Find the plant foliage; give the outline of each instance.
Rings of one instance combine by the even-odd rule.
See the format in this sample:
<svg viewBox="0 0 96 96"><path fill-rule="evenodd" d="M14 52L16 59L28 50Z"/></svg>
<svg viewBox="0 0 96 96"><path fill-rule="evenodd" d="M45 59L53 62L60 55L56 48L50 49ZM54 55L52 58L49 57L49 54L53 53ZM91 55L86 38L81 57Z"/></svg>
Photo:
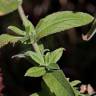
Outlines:
<svg viewBox="0 0 96 96"><path fill-rule="evenodd" d="M65 11L57 12L47 16L39 21L35 29L34 25L27 19L27 18L24 13L22 7L20 6L21 2L21 0L10 0L6 1L4 0L0 0L0 15L4 15L9 13L17 9L18 6L19 13L23 23L25 30L22 30L14 26L9 26L8 28L14 32L14 33L18 35L15 36L15 35L2 34L0 37L0 47L4 46L9 43L9 42L14 43L18 41L22 41L20 42L27 45L30 44L33 46L34 50L29 50L23 51L22 55L18 55L18 53L16 56L22 57L22 56L26 58L29 57L31 61L33 61L37 64L33 64L34 66L30 68L26 71L25 76L34 77L42 77L42 83L43 83L41 92L38 92L31 95L32 96L80 96L80 93L76 90L73 87L74 83L72 83L73 85L71 86L69 82L66 78L64 74L60 68L58 64L58 61L61 57L63 53L64 49L65 48L59 48L53 51L51 51L48 49L44 49L44 47L40 47L37 41L42 38L46 36L48 36L52 34L66 30L67 30L74 27L79 27L88 24L92 22L94 18L90 15L86 13L80 12ZM77 83L76 81L75 84Z"/></svg>
<svg viewBox="0 0 96 96"><path fill-rule="evenodd" d="M15 10L19 7L18 6L23 2L20 0L0 0L0 16L2 16L14 11Z"/></svg>
<svg viewBox="0 0 96 96"><path fill-rule="evenodd" d="M65 12L61 11L63 12L57 12L45 17L46 18L41 19L38 23L36 27L36 29L37 35L39 39L46 36L59 32L70 29L71 28L75 27L79 27L83 25L85 25L89 23L93 20L93 17L88 14L80 12L75 12L75 13L71 11L63 11Z"/></svg>

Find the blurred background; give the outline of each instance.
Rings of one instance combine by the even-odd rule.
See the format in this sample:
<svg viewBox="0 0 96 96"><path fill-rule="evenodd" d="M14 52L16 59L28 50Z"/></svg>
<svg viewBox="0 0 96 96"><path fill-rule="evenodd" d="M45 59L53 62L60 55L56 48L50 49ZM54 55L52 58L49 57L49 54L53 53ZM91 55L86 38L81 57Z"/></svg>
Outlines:
<svg viewBox="0 0 96 96"><path fill-rule="evenodd" d="M65 73L67 77L71 78L71 80L77 79L81 80L83 84L87 84L90 83L94 88L95 90L96 86L96 69L95 71L96 65L96 35L94 35L92 39L89 41L84 41L82 38L82 34L86 34L89 30L91 26L91 24L81 27L77 28L75 28L68 30L67 31L44 38L40 41L45 45L45 48L49 48L52 50L53 50L59 47L64 47L66 50L63 55L60 61L58 62L61 68ZM4 46L6 47L0 49L0 67L1 65L0 74L0 92L5 94L1 94L0 96L29 96L27 95L39 89L40 88L35 88L36 86L31 82L35 81L37 85L40 85L40 83L41 82L37 83L40 78L36 79L36 81L33 77L33 79L24 77L24 74L26 71L31 65L25 63L28 63L28 61L24 60L13 60L12 61L11 56L19 52L19 45L17 44L14 48L12 45ZM27 15L29 20L36 26L37 22L42 18L51 13L59 11L66 11L70 10L75 12L79 11L88 13L94 16L95 18L96 12L96 0L24 0L23 5L24 10L26 15ZM8 30L8 26L13 25L17 26L22 28L22 23L20 19L19 15L17 11L16 11L7 15L0 17L0 34L10 32L10 30Z"/></svg>

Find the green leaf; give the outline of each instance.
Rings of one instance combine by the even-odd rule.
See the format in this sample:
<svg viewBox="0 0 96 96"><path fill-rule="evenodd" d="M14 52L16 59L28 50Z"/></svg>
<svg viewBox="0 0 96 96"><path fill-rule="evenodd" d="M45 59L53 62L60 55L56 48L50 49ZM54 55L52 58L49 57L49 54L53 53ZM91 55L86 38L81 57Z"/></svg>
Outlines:
<svg viewBox="0 0 96 96"><path fill-rule="evenodd" d="M0 0L0 16L2 16L14 11L15 10L17 9L20 4L21 6L22 0Z"/></svg>
<svg viewBox="0 0 96 96"><path fill-rule="evenodd" d="M43 76L43 79L46 85L50 88L51 93L55 94L55 96L75 96L73 89L71 88L70 84L67 81L65 78L64 75L62 75L60 71L56 71L52 73L47 73ZM59 75L61 75L60 77ZM58 76L59 76L59 77ZM62 77L63 76L63 77Z"/></svg>
<svg viewBox="0 0 96 96"><path fill-rule="evenodd" d="M40 44L38 45L41 53L43 54L44 49L44 45L42 44Z"/></svg>
<svg viewBox="0 0 96 96"><path fill-rule="evenodd" d="M28 36L29 36L31 44L32 43L36 41L36 32L34 26L27 18L28 17L24 17L23 15L23 24L25 28L26 34Z"/></svg>
<svg viewBox="0 0 96 96"><path fill-rule="evenodd" d="M74 86L72 87L76 86L76 85L81 83L81 81L77 80L73 80L75 81L70 82L71 86Z"/></svg>
<svg viewBox="0 0 96 96"><path fill-rule="evenodd" d="M25 28L26 34L29 35L33 35L32 39L36 34L36 32L34 26L30 20L28 20L27 16L22 16L23 24Z"/></svg>
<svg viewBox="0 0 96 96"><path fill-rule="evenodd" d="M47 67L50 63L49 61L50 59L50 54L52 53L49 52L48 51L44 57L46 65Z"/></svg>
<svg viewBox="0 0 96 96"><path fill-rule="evenodd" d="M31 96L41 96L37 93L32 93L34 94L30 95Z"/></svg>
<svg viewBox="0 0 96 96"><path fill-rule="evenodd" d="M44 65L44 60L41 54L31 51L27 51L25 54L25 56L29 56L31 58L37 63L41 65Z"/></svg>
<svg viewBox="0 0 96 96"><path fill-rule="evenodd" d="M20 41L25 44L33 44L31 43L33 39L32 38L30 43L30 36L26 35L20 40Z"/></svg>
<svg viewBox="0 0 96 96"><path fill-rule="evenodd" d="M29 68L26 73L25 76L34 77L39 77L43 76L46 72L45 68L43 67L31 67L33 68Z"/></svg>
<svg viewBox="0 0 96 96"><path fill-rule="evenodd" d="M12 30L15 34L22 36L25 36L26 35L25 32L17 27L13 26L9 26L8 29Z"/></svg>
<svg viewBox="0 0 96 96"><path fill-rule="evenodd" d="M51 53L49 57L49 64L53 63L57 63L57 62L61 57L63 53L64 48L59 48L54 51L52 52Z"/></svg>
<svg viewBox="0 0 96 96"><path fill-rule="evenodd" d="M70 29L71 28L75 27L79 27L87 24L91 22L93 21L91 20L95 19L90 15L86 13L78 12L67 11L63 11L61 12L57 12L47 16L39 21L39 22L36 27L37 37L37 39L39 39L46 36L59 32Z"/></svg>
<svg viewBox="0 0 96 96"><path fill-rule="evenodd" d="M55 94L55 96L68 96L68 94L66 90L60 83L51 73L47 73L43 78L43 79L46 84L50 89L51 93Z"/></svg>
<svg viewBox="0 0 96 96"><path fill-rule="evenodd" d="M24 25L25 25L26 32L28 32L30 36L31 35L33 34L31 33L35 34L35 32L36 34L35 29L32 23L26 18Z"/></svg>
<svg viewBox="0 0 96 96"><path fill-rule="evenodd" d="M0 35L0 48L4 46L9 43L14 43L20 40L22 37L19 37L7 34L4 34Z"/></svg>
<svg viewBox="0 0 96 96"><path fill-rule="evenodd" d="M55 78L57 78L57 80L61 83L63 87L65 87L69 95L67 96L70 96L71 93L71 96L74 96L73 86L72 88L69 82L68 82L62 70L57 70L53 72L53 76L54 74Z"/></svg>
<svg viewBox="0 0 96 96"><path fill-rule="evenodd" d="M30 95L31 96L41 96L37 93L32 93L34 94Z"/></svg>
<svg viewBox="0 0 96 96"><path fill-rule="evenodd" d="M50 64L46 67L50 70L59 70L60 69L58 65L59 64L53 63Z"/></svg>

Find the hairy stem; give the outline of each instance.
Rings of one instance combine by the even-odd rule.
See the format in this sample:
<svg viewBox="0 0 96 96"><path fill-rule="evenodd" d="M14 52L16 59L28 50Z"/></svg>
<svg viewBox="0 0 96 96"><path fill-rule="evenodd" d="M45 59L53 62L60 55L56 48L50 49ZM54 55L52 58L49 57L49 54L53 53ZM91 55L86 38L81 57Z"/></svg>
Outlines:
<svg viewBox="0 0 96 96"><path fill-rule="evenodd" d="M25 19L27 19L22 7L23 6L19 6L18 9L19 14L23 23L24 26L25 24Z"/></svg>
<svg viewBox="0 0 96 96"><path fill-rule="evenodd" d="M27 19L23 9L22 6L19 6L18 9L19 14L23 23L23 25L26 25L25 22L26 24L25 20ZM32 43L32 45L35 51L41 54L38 44L35 42L36 43ZM30 42L31 42L31 41L30 40Z"/></svg>
<svg viewBox="0 0 96 96"><path fill-rule="evenodd" d="M32 45L33 45L34 50L40 54L41 54L39 47L37 43L33 43Z"/></svg>

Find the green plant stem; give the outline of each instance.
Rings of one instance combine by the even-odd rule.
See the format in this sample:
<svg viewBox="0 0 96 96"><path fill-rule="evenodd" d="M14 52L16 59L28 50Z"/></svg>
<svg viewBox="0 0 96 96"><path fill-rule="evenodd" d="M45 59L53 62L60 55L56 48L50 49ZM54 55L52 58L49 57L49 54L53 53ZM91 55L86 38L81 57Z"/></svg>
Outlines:
<svg viewBox="0 0 96 96"><path fill-rule="evenodd" d="M21 5L20 7L19 5L18 10L19 14L23 23L24 26L25 24L25 22L24 22L26 18L25 14Z"/></svg>
<svg viewBox="0 0 96 96"><path fill-rule="evenodd" d="M32 45L35 51L39 53L40 55L41 53L39 47L37 43L33 43Z"/></svg>
<svg viewBox="0 0 96 96"><path fill-rule="evenodd" d="M25 21L27 19L26 16L23 10L22 6L20 6L18 7L18 11L24 26L25 25ZM32 43L32 45L35 51L38 52L39 54L41 54L38 44L35 42L35 43ZM30 42L32 42L30 41ZM30 39L31 40L31 39Z"/></svg>

